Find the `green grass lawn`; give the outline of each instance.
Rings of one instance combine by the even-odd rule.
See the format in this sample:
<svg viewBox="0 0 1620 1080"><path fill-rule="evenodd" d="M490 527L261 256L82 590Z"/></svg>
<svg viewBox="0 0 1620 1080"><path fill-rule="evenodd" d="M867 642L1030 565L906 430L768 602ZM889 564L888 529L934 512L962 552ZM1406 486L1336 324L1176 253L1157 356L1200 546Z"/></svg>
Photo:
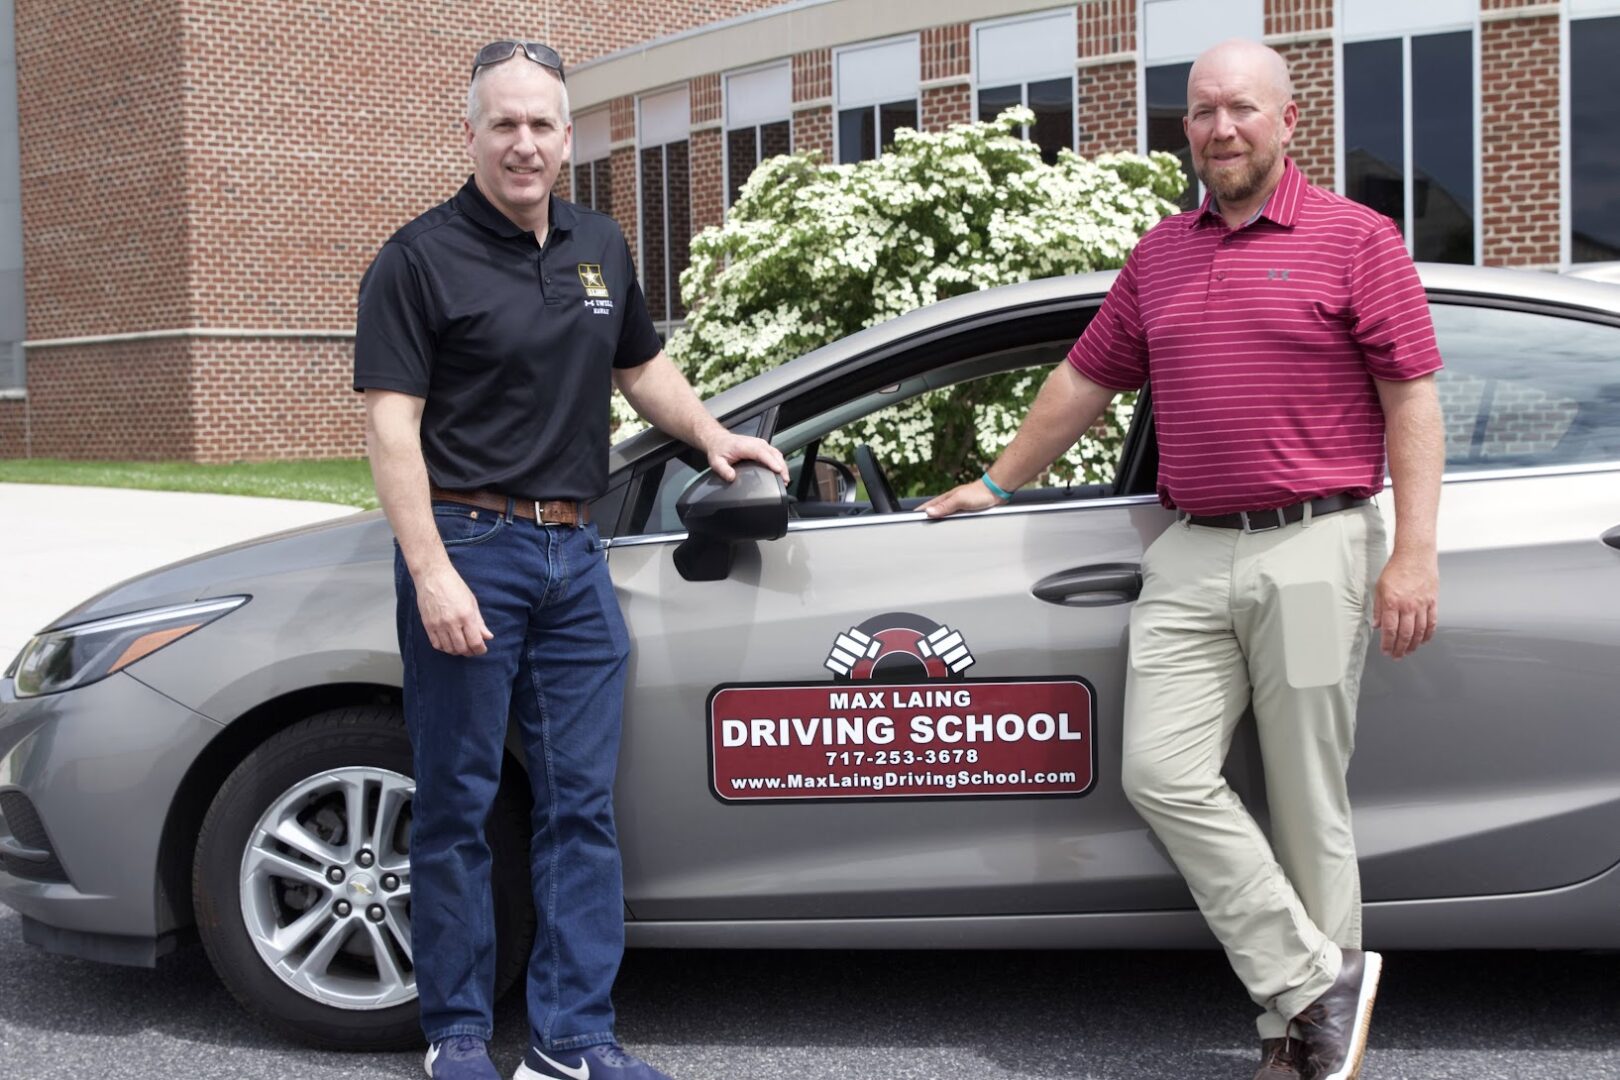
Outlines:
<svg viewBox="0 0 1620 1080"><path fill-rule="evenodd" d="M344 459L211 465L180 462L69 461L50 459L0 459L0 483L25 483L111 487L243 495L326 502L371 509L378 505L366 459Z"/></svg>

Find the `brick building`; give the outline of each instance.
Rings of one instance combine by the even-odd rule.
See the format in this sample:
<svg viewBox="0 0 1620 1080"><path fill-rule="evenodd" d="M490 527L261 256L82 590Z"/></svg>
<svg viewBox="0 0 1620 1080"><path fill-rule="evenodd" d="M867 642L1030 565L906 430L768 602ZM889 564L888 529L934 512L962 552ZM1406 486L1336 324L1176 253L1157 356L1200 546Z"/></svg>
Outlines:
<svg viewBox="0 0 1620 1080"><path fill-rule="evenodd" d="M0 244L0 456L226 459L363 454L360 402L348 389L356 282L377 247L400 224L449 194L469 170L458 132L470 56L485 39L512 30L553 42L569 60L576 151L560 190L617 217L631 241L655 318L670 329L684 316L676 284L693 233L717 223L758 160L787 150L814 150L841 162L879 154L899 126L932 130L1022 102L1038 115L1027 134L1046 151L1185 150L1180 127L1188 64L1206 46L1231 35L1266 40L1290 59L1303 118L1292 153L1309 177L1395 217L1419 259L1555 269L1620 253L1620 0L1078 0L1062 6L1025 0L635 0L610 6L584 0L291 0L275 6L227 0L0 0L0 21L15 2L14 40L0 36L0 86L16 73L15 109L0 96L0 240L22 239Z"/></svg>

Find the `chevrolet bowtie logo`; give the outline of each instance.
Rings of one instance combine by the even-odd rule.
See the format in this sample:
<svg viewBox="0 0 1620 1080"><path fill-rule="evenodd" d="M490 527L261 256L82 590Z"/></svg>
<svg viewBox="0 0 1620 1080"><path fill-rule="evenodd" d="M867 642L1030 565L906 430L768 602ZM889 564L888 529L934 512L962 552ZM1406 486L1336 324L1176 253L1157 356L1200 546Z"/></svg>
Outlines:
<svg viewBox="0 0 1620 1080"><path fill-rule="evenodd" d="M350 880L350 886L355 892L368 897L374 895L374 891L369 882L362 878L357 877Z"/></svg>

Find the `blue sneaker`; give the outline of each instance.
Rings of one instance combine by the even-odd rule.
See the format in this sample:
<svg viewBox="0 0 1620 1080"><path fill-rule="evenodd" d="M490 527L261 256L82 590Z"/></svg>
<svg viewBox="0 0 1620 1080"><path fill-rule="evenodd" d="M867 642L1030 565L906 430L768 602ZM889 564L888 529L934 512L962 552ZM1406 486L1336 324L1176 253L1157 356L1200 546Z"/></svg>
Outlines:
<svg viewBox="0 0 1620 1080"><path fill-rule="evenodd" d="M629 1054L614 1042L569 1052L545 1051L531 1046L512 1080L673 1080L670 1076Z"/></svg>
<svg viewBox="0 0 1620 1080"><path fill-rule="evenodd" d="M485 1041L475 1036L463 1035L445 1039L431 1045L427 1053L424 1064L428 1076L436 1080L503 1080L489 1058Z"/></svg>

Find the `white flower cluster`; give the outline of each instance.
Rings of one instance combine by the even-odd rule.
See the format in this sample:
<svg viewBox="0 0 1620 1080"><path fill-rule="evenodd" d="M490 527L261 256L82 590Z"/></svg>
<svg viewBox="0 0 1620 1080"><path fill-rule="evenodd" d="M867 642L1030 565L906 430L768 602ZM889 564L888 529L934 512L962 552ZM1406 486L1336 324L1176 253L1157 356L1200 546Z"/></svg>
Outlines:
<svg viewBox="0 0 1620 1080"><path fill-rule="evenodd" d="M1185 181L1174 156L1103 155L1088 161L1065 149L1047 166L1037 146L1016 136L1018 128L1035 122L1032 111L1016 106L990 122L959 125L936 135L904 130L878 160L829 166L805 154L768 159L755 170L721 228L709 228L693 240L690 266L680 281L691 316L667 349L704 397L815 348L937 300L1009 283L1120 266L1140 235L1169 212ZM823 452L842 457L855 443L868 442L889 468L896 491L936 490L972 475L1009 442L1040 384L1028 374L979 381L918 398L842 429ZM1132 405L1127 395L1107 423L1087 435L1047 478L1050 483L1107 481Z"/></svg>

